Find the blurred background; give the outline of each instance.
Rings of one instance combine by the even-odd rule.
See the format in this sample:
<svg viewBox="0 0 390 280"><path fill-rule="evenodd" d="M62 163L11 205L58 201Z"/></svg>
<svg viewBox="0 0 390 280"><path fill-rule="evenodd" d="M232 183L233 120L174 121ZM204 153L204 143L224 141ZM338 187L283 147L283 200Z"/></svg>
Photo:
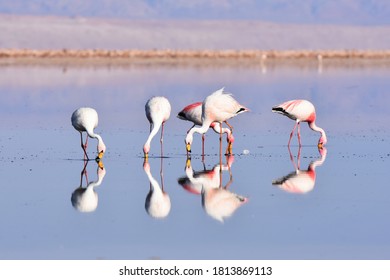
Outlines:
<svg viewBox="0 0 390 280"><path fill-rule="evenodd" d="M61 1L39 0L35 1L21 0L8 1L0 0L0 48L33 48L37 49L58 48L157 49L333 49L388 49L390 45L390 2L385 0L327 0L323 1L307 0L272 0L208 1L136 0L132 1L118 0L89 0L81 1L73 0Z"/></svg>

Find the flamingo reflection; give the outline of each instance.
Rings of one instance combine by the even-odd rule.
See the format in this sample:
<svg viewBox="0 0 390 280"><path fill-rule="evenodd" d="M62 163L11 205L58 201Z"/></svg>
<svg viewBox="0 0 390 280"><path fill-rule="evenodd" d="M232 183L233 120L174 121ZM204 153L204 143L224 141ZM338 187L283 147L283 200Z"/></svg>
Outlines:
<svg viewBox="0 0 390 280"><path fill-rule="evenodd" d="M95 187L100 186L106 173L106 170L103 164L102 160L99 160L97 167L97 181L88 182L88 178L87 169L88 161L85 161L83 169L81 172L80 185L72 194L71 199L72 204L75 209L81 212L91 212L95 211L98 205L98 195L95 190ZM82 183L84 176L87 184L85 188L82 185Z"/></svg>
<svg viewBox="0 0 390 280"><path fill-rule="evenodd" d="M297 158L297 163L294 162L294 159L290 149L289 148L290 159L293 164L295 170L287 175L273 181L272 184L277 186L287 192L294 193L303 194L312 191L315 185L316 177L316 167L321 166L325 162L327 153L327 149L324 147L318 150L321 156L320 158L316 160L311 162L306 170L300 170L300 162L301 148L299 148Z"/></svg>
<svg viewBox="0 0 390 280"><path fill-rule="evenodd" d="M151 173L150 165L147 158L145 158L143 168L150 182L150 189L145 202L145 208L148 214L152 217L158 219L165 218L169 215L171 207L171 203L169 195L164 191L163 170L163 158L161 158L161 166L160 170L161 184L161 188L158 182L154 178Z"/></svg>
<svg viewBox="0 0 390 280"><path fill-rule="evenodd" d="M234 193L228 190L233 180L231 169L231 166L234 161L234 155L230 155L226 157L227 165L217 164L211 169L207 171L205 167L202 171L193 171L190 159L187 159L185 171L186 172L186 176L179 178L178 183L187 191L194 194L201 195L203 208L207 214L218 221L223 222L227 218L233 215L238 208L249 200L245 197ZM223 188L222 184L222 171L229 171L229 181Z"/></svg>

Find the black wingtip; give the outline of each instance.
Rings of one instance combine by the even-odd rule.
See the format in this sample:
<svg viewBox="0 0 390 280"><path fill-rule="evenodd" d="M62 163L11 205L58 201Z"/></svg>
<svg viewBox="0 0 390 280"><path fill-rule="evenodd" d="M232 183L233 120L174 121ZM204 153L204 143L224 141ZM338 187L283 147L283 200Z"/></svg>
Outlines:
<svg viewBox="0 0 390 280"><path fill-rule="evenodd" d="M283 108L279 107L273 107L272 110L274 112L285 112L285 110Z"/></svg>
<svg viewBox="0 0 390 280"><path fill-rule="evenodd" d="M237 114L248 111L248 109L246 108L242 107L235 113Z"/></svg>

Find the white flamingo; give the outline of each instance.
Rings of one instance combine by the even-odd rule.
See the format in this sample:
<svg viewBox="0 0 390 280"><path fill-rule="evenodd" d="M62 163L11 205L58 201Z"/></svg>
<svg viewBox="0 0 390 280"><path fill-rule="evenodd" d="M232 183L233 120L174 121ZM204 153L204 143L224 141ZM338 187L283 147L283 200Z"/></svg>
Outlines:
<svg viewBox="0 0 390 280"><path fill-rule="evenodd" d="M97 169L97 180L88 183L88 178L87 183L86 189L82 187L82 177L85 173L86 176L86 164L81 174L80 187L75 190L72 194L71 199L72 204L74 208L81 212L91 212L95 211L98 205L98 195L96 191L95 192L95 188L101 185L106 174L106 170L103 165L102 161L99 162Z"/></svg>
<svg viewBox="0 0 390 280"><path fill-rule="evenodd" d="M147 158L150 150L150 145L151 141L158 131L161 125L162 126L160 139L161 147L161 155L163 155L163 150L162 150L164 127L165 122L169 119L171 111L171 106L167 98L160 96L155 96L148 100L145 106L145 110L146 116L149 121L150 125L150 133L148 138L144 145L143 150L145 158Z"/></svg>
<svg viewBox="0 0 390 280"><path fill-rule="evenodd" d="M94 134L94 130L98 125L98 115L95 109L87 107L83 107L74 111L71 117L71 121L73 126L76 130L80 132L81 140L81 146L84 152L84 159L90 160L87 154L88 137L94 138L98 140L97 150L98 152L97 160L102 158L106 150L106 147L101 136L95 133ZM85 144L83 142L83 132L87 133Z"/></svg>
<svg viewBox="0 0 390 280"><path fill-rule="evenodd" d="M151 217L159 219L167 217L170 211L171 207L171 203L169 195L164 191L163 177L162 168L162 161L161 164L161 172L160 170L162 186L160 187L159 183L155 180L151 173L150 166L146 158L143 167L145 172L150 182L150 189L145 202L145 208L147 212Z"/></svg>

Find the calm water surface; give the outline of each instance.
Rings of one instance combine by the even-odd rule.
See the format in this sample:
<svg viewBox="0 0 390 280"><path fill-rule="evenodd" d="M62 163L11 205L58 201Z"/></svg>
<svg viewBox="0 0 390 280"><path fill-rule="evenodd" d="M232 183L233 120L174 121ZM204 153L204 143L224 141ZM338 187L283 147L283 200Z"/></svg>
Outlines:
<svg viewBox="0 0 390 280"><path fill-rule="evenodd" d="M390 158L389 139L390 67L324 67L321 71L311 66L281 66L265 69L259 66L212 66L132 65L119 67L35 66L0 66L0 172L2 179L0 190L0 259L338 259L390 259L390 189L385 179L388 175ZM177 119L176 115L185 105L202 99L224 85L237 99L252 110L230 121L235 129L234 156L220 159L218 135L209 130L206 137L206 154L202 162L200 135L195 136L191 162L186 161L184 138L190 123ZM270 112L273 105L295 98L307 98L317 106L317 123L328 132L328 146L320 153L316 146L319 136L302 123L301 129L303 147L299 150L294 136L290 152L286 145L294 123L285 117ZM102 135L108 148L103 160L105 169L100 169L95 161L84 164L79 135L70 124L71 113L78 107L87 105L98 109L100 122L96 131ZM145 100L154 95L164 95L171 100L172 114L166 125L164 141L164 158L160 158L160 145L157 137L153 140L149 163L144 165L142 147L148 135L149 127L144 111ZM88 151L92 158L96 155L96 141L91 138ZM155 203L162 203L162 208L156 210ZM88 178L81 174L85 166ZM241 200L232 200L237 194Z"/></svg>

